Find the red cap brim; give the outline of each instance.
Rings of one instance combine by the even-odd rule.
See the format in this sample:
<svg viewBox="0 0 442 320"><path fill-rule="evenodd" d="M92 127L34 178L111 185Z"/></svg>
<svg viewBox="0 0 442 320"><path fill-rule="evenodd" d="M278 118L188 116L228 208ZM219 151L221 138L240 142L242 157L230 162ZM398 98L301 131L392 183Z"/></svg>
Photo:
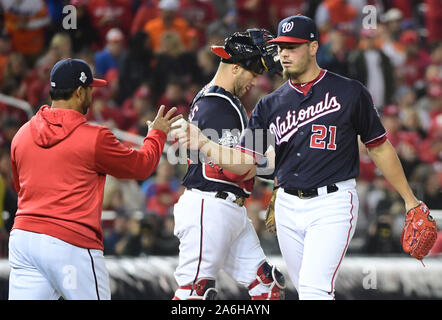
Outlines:
<svg viewBox="0 0 442 320"><path fill-rule="evenodd" d="M309 41L309 40L292 37L286 36L281 36L267 42L274 43L304 43Z"/></svg>
<svg viewBox="0 0 442 320"><path fill-rule="evenodd" d="M231 58L230 54L226 52L225 48L222 46L212 46L211 49L212 52L218 56L225 59L229 59Z"/></svg>
<svg viewBox="0 0 442 320"><path fill-rule="evenodd" d="M100 87L107 86L108 82L106 80L94 78L93 79L92 83L88 86L95 87Z"/></svg>

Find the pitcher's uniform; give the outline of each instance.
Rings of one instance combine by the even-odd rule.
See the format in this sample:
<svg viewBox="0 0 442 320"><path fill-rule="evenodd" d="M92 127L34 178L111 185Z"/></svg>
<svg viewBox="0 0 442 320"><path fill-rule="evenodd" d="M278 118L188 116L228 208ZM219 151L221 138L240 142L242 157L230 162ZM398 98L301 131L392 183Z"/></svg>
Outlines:
<svg viewBox="0 0 442 320"><path fill-rule="evenodd" d="M323 69L318 77L309 83L301 85L287 81L278 89L260 100L251 115L248 125L248 130L267 129L267 133L275 137L275 174L280 185L275 204L275 218L279 244L291 278L298 292L300 299L326 299L334 297L334 286L338 270L354 232L358 214L358 199L355 188L355 179L359 173L358 134L366 147L373 147L386 141L386 132L382 125L369 93L361 83L338 75ZM251 148L242 142L244 147Z"/></svg>

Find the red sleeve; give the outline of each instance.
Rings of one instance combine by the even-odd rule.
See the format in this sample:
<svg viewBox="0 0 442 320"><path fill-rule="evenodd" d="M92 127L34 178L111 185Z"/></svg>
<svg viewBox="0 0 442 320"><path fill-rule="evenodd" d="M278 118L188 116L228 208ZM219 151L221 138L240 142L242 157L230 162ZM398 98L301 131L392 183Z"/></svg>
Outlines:
<svg viewBox="0 0 442 320"><path fill-rule="evenodd" d="M150 130L144 141L144 143L140 150L131 149L119 142L110 130L106 128L102 128L97 136L95 155L95 162L97 171L122 179L129 179L144 180L152 174L156 169L162 153L167 136L162 130Z"/></svg>

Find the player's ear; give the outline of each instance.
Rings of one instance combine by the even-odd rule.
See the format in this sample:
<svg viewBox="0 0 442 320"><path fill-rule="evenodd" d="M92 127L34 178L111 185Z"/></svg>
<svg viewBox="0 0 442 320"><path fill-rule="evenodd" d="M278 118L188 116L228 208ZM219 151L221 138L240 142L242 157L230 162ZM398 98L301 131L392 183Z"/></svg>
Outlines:
<svg viewBox="0 0 442 320"><path fill-rule="evenodd" d="M311 56L312 55L316 55L317 51L318 51L319 45L318 41L313 41L309 43L309 48Z"/></svg>
<svg viewBox="0 0 442 320"><path fill-rule="evenodd" d="M231 67L232 65L232 74L235 75L239 74L239 73L241 69L241 67L240 66L236 64L232 64Z"/></svg>

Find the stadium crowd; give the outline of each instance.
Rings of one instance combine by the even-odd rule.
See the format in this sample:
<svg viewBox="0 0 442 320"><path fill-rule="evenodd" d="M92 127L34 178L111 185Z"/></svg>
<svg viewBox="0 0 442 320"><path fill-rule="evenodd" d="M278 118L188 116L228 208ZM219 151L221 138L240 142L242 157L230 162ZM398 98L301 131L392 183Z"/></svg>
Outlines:
<svg viewBox="0 0 442 320"><path fill-rule="evenodd" d="M17 206L17 198L10 171L10 143L15 133L28 119L28 114L4 97L11 97L26 101L34 114L43 104L49 104L49 72L58 60L70 57L83 59L94 67L95 75L110 82L107 88L94 89L92 106L87 116L91 121L142 136L147 132L146 120L152 120L161 104L169 108L174 106L187 118L190 102L196 92L212 79L218 64L217 57L210 52L210 45L221 45L230 33L254 27L266 28L276 35L278 21L285 17L301 13L315 19L320 31L319 65L323 68L360 81L370 90L391 142L396 149L410 183L419 198L432 209L442 209L442 26L442 8L437 0L409 1L405 0L146 0L0 0L0 214L0 256L6 256L8 236ZM174 255L178 253L178 241L173 234L173 205L183 191L179 183L186 169L183 165L173 166L164 158L153 176L145 181L126 181L107 176L103 210L115 213L111 221L103 221L105 254L120 256L158 255ZM404 207L399 197L378 172L361 143L360 154L361 171L358 181L360 212L354 243L349 252L377 254L401 253L399 237L403 225ZM264 213L271 195L272 183L257 179L252 196L245 202L249 213L267 254L279 254L276 237L264 231ZM249 114L258 100L280 86L283 80L277 75L261 75L257 85L241 100ZM370 13L364 9L369 5L375 8L375 28L362 28ZM67 5L75 7L75 22L67 20ZM75 28L64 28L69 21Z"/></svg>

